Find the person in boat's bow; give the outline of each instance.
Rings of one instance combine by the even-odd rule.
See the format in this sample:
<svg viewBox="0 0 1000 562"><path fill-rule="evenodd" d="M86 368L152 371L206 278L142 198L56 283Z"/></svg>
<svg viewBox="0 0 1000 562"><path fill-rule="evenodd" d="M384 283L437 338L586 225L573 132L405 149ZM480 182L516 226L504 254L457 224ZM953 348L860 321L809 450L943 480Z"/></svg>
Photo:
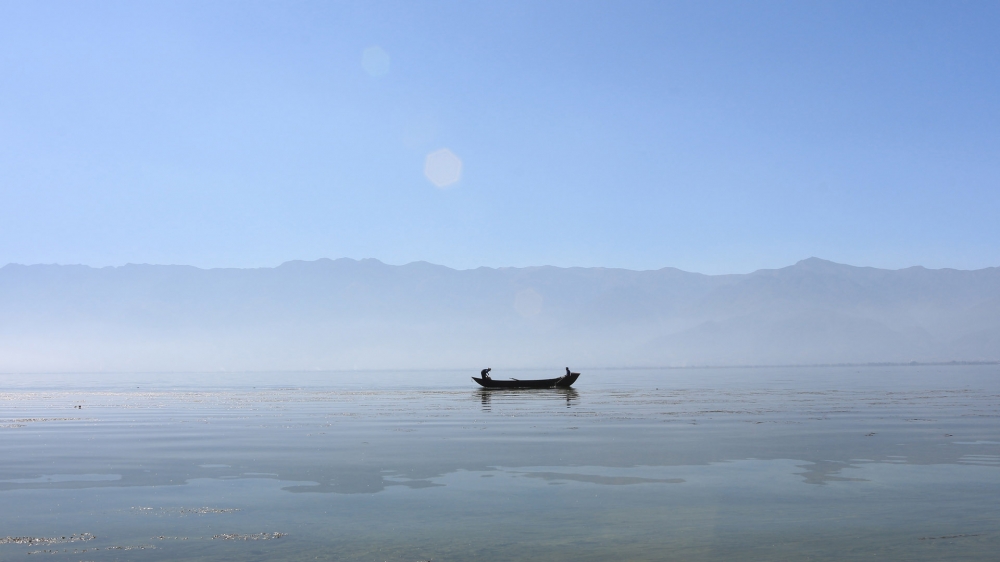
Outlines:
<svg viewBox="0 0 1000 562"><path fill-rule="evenodd" d="M566 376L570 376L571 374L570 368L566 367Z"/></svg>
<svg viewBox="0 0 1000 562"><path fill-rule="evenodd" d="M481 371L481 378L485 380L490 380L489 372L491 371L491 368L486 368Z"/></svg>

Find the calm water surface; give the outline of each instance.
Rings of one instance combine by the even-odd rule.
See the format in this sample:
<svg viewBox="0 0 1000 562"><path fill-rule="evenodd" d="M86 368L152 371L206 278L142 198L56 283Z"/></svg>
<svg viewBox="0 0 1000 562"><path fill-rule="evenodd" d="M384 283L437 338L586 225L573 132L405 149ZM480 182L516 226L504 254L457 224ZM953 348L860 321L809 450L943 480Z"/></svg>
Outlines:
<svg viewBox="0 0 1000 562"><path fill-rule="evenodd" d="M1000 366L585 371L573 390L489 391L476 389L466 372L0 376L0 560L673 560L842 560L846 559L995 560L1000 549ZM557 372L507 372L517 378L552 377Z"/></svg>

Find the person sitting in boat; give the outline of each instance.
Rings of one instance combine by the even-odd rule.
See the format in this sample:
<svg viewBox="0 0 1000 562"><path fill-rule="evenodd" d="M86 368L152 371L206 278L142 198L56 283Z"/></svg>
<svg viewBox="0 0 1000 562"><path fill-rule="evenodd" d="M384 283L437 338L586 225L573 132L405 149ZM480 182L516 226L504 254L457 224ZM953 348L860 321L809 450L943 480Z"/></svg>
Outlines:
<svg viewBox="0 0 1000 562"><path fill-rule="evenodd" d="M566 375L564 376L570 376L572 374L569 368L567 366L566 369Z"/></svg>
<svg viewBox="0 0 1000 562"><path fill-rule="evenodd" d="M491 380L489 374L491 370L491 368L486 368L481 371L481 378L485 380Z"/></svg>

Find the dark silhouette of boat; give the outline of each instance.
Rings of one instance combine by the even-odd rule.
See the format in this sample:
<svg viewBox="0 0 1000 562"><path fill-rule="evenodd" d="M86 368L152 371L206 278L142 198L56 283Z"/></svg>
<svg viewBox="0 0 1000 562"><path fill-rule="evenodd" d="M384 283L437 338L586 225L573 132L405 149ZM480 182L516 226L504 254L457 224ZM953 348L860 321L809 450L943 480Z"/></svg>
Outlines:
<svg viewBox="0 0 1000 562"><path fill-rule="evenodd" d="M581 373L570 373L561 377L550 379L528 380L520 380L516 379L506 380L497 380L490 378L482 378L472 377L472 379L480 385L486 388L527 389L560 388L569 388L577 379Z"/></svg>

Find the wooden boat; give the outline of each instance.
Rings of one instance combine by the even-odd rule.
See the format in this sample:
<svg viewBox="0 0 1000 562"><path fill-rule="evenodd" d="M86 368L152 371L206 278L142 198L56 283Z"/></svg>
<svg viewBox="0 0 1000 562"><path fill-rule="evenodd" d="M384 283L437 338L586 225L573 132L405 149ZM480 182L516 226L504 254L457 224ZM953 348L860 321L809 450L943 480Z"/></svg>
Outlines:
<svg viewBox="0 0 1000 562"><path fill-rule="evenodd" d="M581 373L571 373L560 377L551 379L529 380L503 380L487 379L472 377L472 379L480 385L486 388L521 389L567 388L569 388L577 379Z"/></svg>

